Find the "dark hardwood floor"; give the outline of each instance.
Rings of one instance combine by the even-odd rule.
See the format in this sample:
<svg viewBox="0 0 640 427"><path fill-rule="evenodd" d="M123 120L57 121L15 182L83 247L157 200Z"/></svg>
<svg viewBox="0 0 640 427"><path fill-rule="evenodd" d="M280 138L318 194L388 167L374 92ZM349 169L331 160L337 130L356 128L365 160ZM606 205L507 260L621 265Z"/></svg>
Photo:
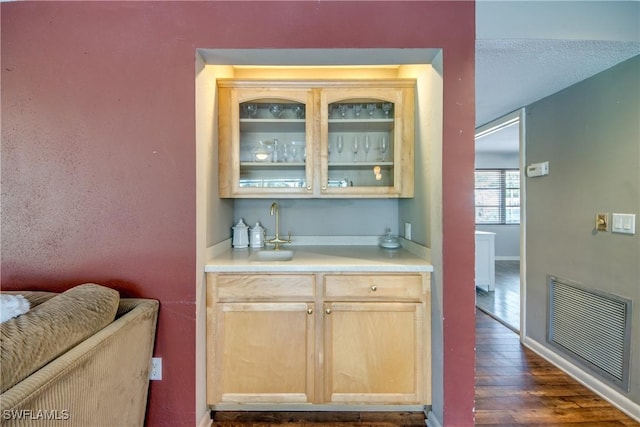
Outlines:
<svg viewBox="0 0 640 427"><path fill-rule="evenodd" d="M520 344L518 335L480 310L476 312L476 426L504 427L508 426L581 427L601 427L640 426L640 423L636 422L553 365Z"/></svg>
<svg viewBox="0 0 640 427"><path fill-rule="evenodd" d="M212 426L217 427L267 427L287 425L292 426L317 427L344 427L348 426L371 427L425 427L425 418L423 413L398 412L256 412L251 413L233 412L228 413L220 412L215 414Z"/></svg>
<svg viewBox="0 0 640 427"><path fill-rule="evenodd" d="M638 423L557 368L520 344L518 335L482 311L476 310L476 427L605 427L640 426ZM365 427L424 427L425 422L423 413L351 413L329 412L299 413L295 412L218 412L214 417L211 427L271 427L275 426L336 427L358 426Z"/></svg>
<svg viewBox="0 0 640 427"><path fill-rule="evenodd" d="M487 291L478 286L476 289L476 306L501 322L514 331L519 331L520 327L520 261L516 260L500 260L495 262L495 289L492 291Z"/></svg>

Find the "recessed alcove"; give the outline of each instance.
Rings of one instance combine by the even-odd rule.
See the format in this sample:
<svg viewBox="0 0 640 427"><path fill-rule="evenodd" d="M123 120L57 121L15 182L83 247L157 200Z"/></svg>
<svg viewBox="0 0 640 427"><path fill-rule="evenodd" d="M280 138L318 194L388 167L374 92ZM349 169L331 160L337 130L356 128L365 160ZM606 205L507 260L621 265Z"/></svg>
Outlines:
<svg viewBox="0 0 640 427"><path fill-rule="evenodd" d="M223 199L218 196L216 79L225 78L294 80L299 79L366 79L415 78L417 85L415 104L415 196L409 199L280 199L282 226L298 235L311 236L355 236L383 234L387 227L402 236L407 222L412 223L412 240L434 255L432 260L437 276L441 270L442 227L441 222L442 190L441 177L443 81L441 49L196 49L196 122L197 262L198 274L197 305L198 309L196 362L197 376L197 411L205 407L205 308L204 264L213 256L214 246L231 237L231 226L240 217L250 222L270 220L268 209L272 200L248 199ZM433 330L433 372L441 371L442 333ZM431 312L434 318L442 318L442 311L437 301ZM441 280L436 279L433 286L440 286ZM436 385L434 394L441 393Z"/></svg>

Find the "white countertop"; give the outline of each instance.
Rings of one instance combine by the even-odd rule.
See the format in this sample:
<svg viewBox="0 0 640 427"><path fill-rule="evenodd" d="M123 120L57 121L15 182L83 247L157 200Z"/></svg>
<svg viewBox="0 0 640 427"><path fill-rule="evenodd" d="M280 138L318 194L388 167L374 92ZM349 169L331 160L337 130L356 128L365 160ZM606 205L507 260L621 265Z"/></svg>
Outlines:
<svg viewBox="0 0 640 427"><path fill-rule="evenodd" d="M255 249L245 249L235 250L230 248L221 252L209 261L205 266L205 272L323 272L327 271L362 272L433 272L433 267L426 258L418 256L403 248L397 249L383 249L374 245L336 245L314 246L305 245L299 246L287 245L282 248L294 251L293 259L289 261L255 261L250 259L250 255L254 253ZM264 250L274 250L270 248Z"/></svg>

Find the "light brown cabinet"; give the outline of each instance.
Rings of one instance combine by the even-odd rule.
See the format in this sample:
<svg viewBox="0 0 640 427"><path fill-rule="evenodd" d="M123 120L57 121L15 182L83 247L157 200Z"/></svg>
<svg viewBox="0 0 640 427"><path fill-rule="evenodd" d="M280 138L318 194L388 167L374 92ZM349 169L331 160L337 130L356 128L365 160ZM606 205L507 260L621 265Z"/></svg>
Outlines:
<svg viewBox="0 0 640 427"><path fill-rule="evenodd" d="M420 274L324 274L323 278L324 288L323 308L324 320L324 351L325 355L324 398L331 403L408 404L430 401L430 346L430 332L428 310L430 298L428 276Z"/></svg>
<svg viewBox="0 0 640 427"><path fill-rule="evenodd" d="M218 80L219 193L221 197L351 197L382 197L387 198L414 197L414 101L415 81L411 79L364 81L270 81L226 80Z"/></svg>
<svg viewBox="0 0 640 427"><path fill-rule="evenodd" d="M314 400L315 315L314 308L315 275L218 275L208 274L207 320L207 398L209 403L308 403Z"/></svg>
<svg viewBox="0 0 640 427"><path fill-rule="evenodd" d="M424 314L420 303L347 302L325 303L324 329L325 339L325 399L332 403L407 404L420 402L423 396L422 388L423 378L422 371L423 341L421 334Z"/></svg>
<svg viewBox="0 0 640 427"><path fill-rule="evenodd" d="M262 404L302 403L339 405L358 404L380 404L401 405L430 403L430 295L428 274L324 274L207 274L207 402L213 406L227 403Z"/></svg>

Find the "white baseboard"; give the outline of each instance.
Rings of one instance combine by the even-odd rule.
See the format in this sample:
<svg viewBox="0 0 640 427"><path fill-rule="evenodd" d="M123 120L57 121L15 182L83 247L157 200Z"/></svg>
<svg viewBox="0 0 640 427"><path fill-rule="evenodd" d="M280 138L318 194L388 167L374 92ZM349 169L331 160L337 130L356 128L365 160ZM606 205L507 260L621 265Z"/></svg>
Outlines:
<svg viewBox="0 0 640 427"><path fill-rule="evenodd" d="M496 254L495 259L497 261L520 261L520 256L497 256Z"/></svg>
<svg viewBox="0 0 640 427"><path fill-rule="evenodd" d="M640 405L632 401L619 391L603 382L598 378L583 370L560 355L537 341L525 336L523 344L527 347L562 370L566 373L628 415L635 420L640 422Z"/></svg>
<svg viewBox="0 0 640 427"><path fill-rule="evenodd" d="M200 427L210 427L212 423L210 411L208 410L207 410L200 420L200 421L197 426Z"/></svg>
<svg viewBox="0 0 640 427"><path fill-rule="evenodd" d="M429 411L427 415L426 424L427 427L442 427L442 425L436 416L433 412L434 411Z"/></svg>

